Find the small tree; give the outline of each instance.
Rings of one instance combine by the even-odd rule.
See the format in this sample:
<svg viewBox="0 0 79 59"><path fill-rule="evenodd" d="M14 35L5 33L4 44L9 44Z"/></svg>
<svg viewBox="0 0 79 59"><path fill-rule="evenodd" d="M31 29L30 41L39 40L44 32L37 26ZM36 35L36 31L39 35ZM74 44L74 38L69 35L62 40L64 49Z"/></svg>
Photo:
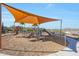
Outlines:
<svg viewBox="0 0 79 59"><path fill-rule="evenodd" d="M21 22L20 24L22 25L22 29L24 27L25 23Z"/></svg>
<svg viewBox="0 0 79 59"><path fill-rule="evenodd" d="M21 22L20 24L22 25L21 30L22 31L23 31L25 23Z"/></svg>
<svg viewBox="0 0 79 59"><path fill-rule="evenodd" d="M22 26L26 24L22 22L23 23L20 23Z"/></svg>

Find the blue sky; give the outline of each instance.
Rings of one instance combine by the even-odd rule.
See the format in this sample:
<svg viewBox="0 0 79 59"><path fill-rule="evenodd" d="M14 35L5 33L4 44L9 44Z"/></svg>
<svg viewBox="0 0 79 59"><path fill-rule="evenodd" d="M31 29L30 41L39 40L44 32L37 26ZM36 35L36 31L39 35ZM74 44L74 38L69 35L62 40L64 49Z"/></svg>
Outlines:
<svg viewBox="0 0 79 59"><path fill-rule="evenodd" d="M76 3L72 4L67 4L61 3L63 4L49 3L29 3L23 4L25 3L21 4L15 4L11 3L13 4L7 4L13 6L14 7L28 12L38 15L50 18L62 19L63 24L63 28L79 28L79 4L74 4ZM11 13L3 6L2 7L2 21L5 27L6 26L10 26L14 25L14 20L15 20ZM49 28L60 28L60 21L55 21L57 22L52 22L41 24L40 27ZM32 25L26 24L25 26L27 27ZM16 25L18 25L17 23Z"/></svg>

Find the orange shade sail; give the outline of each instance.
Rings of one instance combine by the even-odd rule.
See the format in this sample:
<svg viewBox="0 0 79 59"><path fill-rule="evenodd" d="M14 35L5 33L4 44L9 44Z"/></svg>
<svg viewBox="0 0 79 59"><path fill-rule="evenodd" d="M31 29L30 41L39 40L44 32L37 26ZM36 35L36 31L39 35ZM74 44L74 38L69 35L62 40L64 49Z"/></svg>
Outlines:
<svg viewBox="0 0 79 59"><path fill-rule="evenodd" d="M3 3L2 2L3 7L4 5L14 17L15 18L15 22L20 23L24 23L37 24L45 23L46 22L57 21L58 19L47 18L45 17L40 16L27 12L20 10L10 6Z"/></svg>

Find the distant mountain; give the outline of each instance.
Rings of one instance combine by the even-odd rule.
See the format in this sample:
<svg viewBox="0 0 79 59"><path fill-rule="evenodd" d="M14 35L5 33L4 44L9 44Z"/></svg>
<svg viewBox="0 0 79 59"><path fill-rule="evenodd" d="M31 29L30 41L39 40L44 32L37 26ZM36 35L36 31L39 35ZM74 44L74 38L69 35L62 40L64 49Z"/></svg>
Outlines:
<svg viewBox="0 0 79 59"><path fill-rule="evenodd" d="M66 28L62 30L74 31L79 31L79 29L70 28Z"/></svg>

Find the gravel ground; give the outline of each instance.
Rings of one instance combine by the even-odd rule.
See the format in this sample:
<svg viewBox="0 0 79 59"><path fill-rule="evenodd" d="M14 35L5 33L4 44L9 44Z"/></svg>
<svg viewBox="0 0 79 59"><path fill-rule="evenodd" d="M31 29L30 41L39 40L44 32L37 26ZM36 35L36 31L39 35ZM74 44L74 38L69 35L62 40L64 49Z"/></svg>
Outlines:
<svg viewBox="0 0 79 59"><path fill-rule="evenodd" d="M21 34L17 35L10 34L6 34L8 35L3 35L2 38L2 50L0 50L0 53L9 54L7 55L21 56L40 56L47 55L53 53L59 52L59 51L64 49L64 39L61 39L60 41L60 39L56 37L56 38L49 37L48 36L44 42L42 40L36 41L36 38L27 38L23 36L25 35Z"/></svg>

